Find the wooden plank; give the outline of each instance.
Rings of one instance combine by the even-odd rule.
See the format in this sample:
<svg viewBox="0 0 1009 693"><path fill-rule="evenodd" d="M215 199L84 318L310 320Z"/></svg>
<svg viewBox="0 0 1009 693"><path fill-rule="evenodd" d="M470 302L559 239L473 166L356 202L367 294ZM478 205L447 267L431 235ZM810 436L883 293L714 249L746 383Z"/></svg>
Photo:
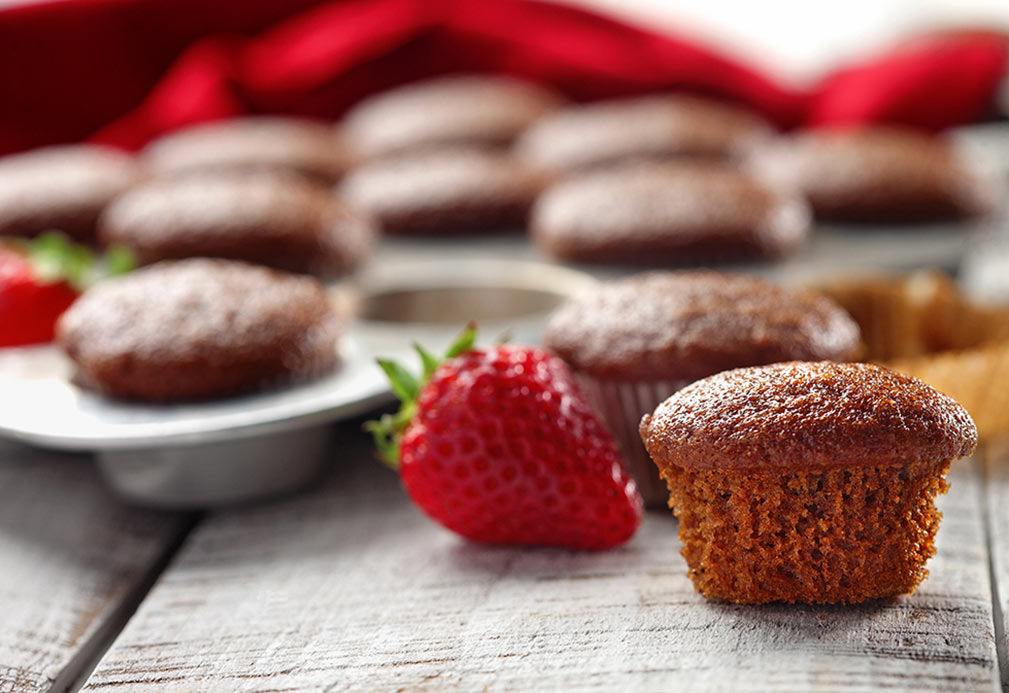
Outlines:
<svg viewBox="0 0 1009 693"><path fill-rule="evenodd" d="M45 453L0 441L0 685L0 692L63 690L83 673L125 621L130 603L168 547L172 546L189 523L183 515L151 512L129 508L113 499L101 484L97 471L88 457Z"/></svg>
<svg viewBox="0 0 1009 693"><path fill-rule="evenodd" d="M488 548L467 544L423 519L404 499L393 474L362 458L337 470L321 491L272 506L218 513L201 524L96 669L85 689L89 691L278 690L375 691L412 690L625 690L670 688L692 690L818 689L940 691L997 689L998 673L977 469L967 463L956 468L930 577L913 597L855 607L746 607L704 602L687 581L671 516L651 513L634 542L618 550L596 553Z"/></svg>
<svg viewBox="0 0 1009 693"><path fill-rule="evenodd" d="M985 501L991 560L992 580L994 584L993 596L996 626L996 634L998 639L1003 690L1009 689L1009 639L1007 635L1009 631L1009 559L1009 438L986 446L981 455L984 462L985 488Z"/></svg>

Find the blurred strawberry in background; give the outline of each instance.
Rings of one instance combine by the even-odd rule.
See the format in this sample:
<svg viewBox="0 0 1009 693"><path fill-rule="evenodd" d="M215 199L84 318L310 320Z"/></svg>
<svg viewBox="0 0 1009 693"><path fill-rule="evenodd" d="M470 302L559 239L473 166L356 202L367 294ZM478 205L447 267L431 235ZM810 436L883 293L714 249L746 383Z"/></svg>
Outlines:
<svg viewBox="0 0 1009 693"><path fill-rule="evenodd" d="M130 254L121 248L113 248L99 257L89 248L72 242L58 232L47 232L30 241L21 239L0 240L0 347L21 346L50 342L54 337L55 324L60 315L71 305L85 288L102 277L113 276L129 271L133 264Z"/></svg>

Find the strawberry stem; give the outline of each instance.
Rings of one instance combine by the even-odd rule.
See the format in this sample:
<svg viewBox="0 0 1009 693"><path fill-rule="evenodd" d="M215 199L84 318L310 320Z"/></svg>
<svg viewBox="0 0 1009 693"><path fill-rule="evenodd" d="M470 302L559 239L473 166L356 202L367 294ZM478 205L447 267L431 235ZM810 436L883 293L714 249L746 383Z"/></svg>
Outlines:
<svg viewBox="0 0 1009 693"><path fill-rule="evenodd" d="M451 344L442 358L436 357L416 343L412 346L421 360L422 374L419 380L405 368L394 361L386 359L377 359L378 364L389 379L392 391L401 402L400 409L394 414L384 414L377 420L369 421L364 424L364 429L372 435L379 459L393 469L399 469L400 441L403 433L417 412L417 400L421 391L442 363L465 353L472 349L476 341L476 324L470 323Z"/></svg>
<svg viewBox="0 0 1009 693"><path fill-rule="evenodd" d="M42 283L52 283L65 282L78 291L83 291L100 279L124 274L132 270L135 265L133 254L129 249L121 246L112 246L99 257L90 247L75 243L60 231L47 231L32 239L16 238L0 240L21 252L31 265L34 276Z"/></svg>

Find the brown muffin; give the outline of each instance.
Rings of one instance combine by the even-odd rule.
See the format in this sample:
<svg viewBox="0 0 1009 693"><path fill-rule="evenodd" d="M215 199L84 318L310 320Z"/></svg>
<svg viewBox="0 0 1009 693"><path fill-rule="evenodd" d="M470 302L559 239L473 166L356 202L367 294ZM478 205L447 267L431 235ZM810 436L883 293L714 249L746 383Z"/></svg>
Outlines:
<svg viewBox="0 0 1009 693"><path fill-rule="evenodd" d="M860 130L812 131L787 138L755 152L750 167L756 174L774 183L799 190L809 201L817 218L832 221L864 223L906 223L953 220L985 214L997 207L999 194L996 186L960 156L949 141L943 138L907 130L880 127Z"/></svg>
<svg viewBox="0 0 1009 693"><path fill-rule="evenodd" d="M584 393L612 431L648 506L665 506L669 493L640 442L638 426L641 417L674 392L696 380L727 369L792 360L847 360L857 357L860 347L859 328L836 303L812 292L787 289L758 278L702 270L677 272L654 272L606 283L592 292L564 304L550 317L544 343L570 365Z"/></svg>
<svg viewBox="0 0 1009 693"><path fill-rule="evenodd" d="M61 318L56 329L59 343L76 365L78 383L112 397L158 402L166 402L217 398L319 375L336 366L339 321L322 285L314 278L287 274L239 262L205 259L166 262L99 284L86 292Z"/></svg>
<svg viewBox="0 0 1009 693"><path fill-rule="evenodd" d="M342 141L333 127L316 121L277 117L248 117L237 119L203 123L168 134L149 144L142 155L152 171L158 175L172 175L197 171L280 171L300 174L322 183L332 183L342 176L348 165L348 156Z"/></svg>
<svg viewBox="0 0 1009 693"><path fill-rule="evenodd" d="M132 249L141 265L167 259L201 256L243 260L284 270L329 276L351 271L366 258L375 233L370 218L340 201L329 189L294 176L260 173L235 173L215 175L207 174L155 180L129 191L109 205L99 221L99 240L104 244L122 244Z"/></svg>
<svg viewBox="0 0 1009 693"><path fill-rule="evenodd" d="M499 146L508 145L519 132L535 120L558 106L563 100L556 92L544 87L509 77L484 75L456 75L411 83L376 95L362 101L347 113L344 123L344 131L348 142L358 156L365 159L413 148L446 145L476 145Z"/></svg>
<svg viewBox="0 0 1009 693"><path fill-rule="evenodd" d="M758 142L768 138L773 132L768 123L753 113L738 106L699 97L683 95L662 95L569 106L538 120L516 140L515 150L518 156L539 167L555 170L572 170L635 159L662 160L677 158L728 159L741 155Z"/></svg>
<svg viewBox="0 0 1009 693"><path fill-rule="evenodd" d="M797 249L808 235L810 219L807 205L796 195L771 188L743 173L727 168L704 164L638 164L613 167L565 179L546 190L537 201L531 215L531 230L534 242L549 255L563 260L607 264L678 264L730 260L779 258Z"/></svg>
<svg viewBox="0 0 1009 693"><path fill-rule="evenodd" d="M60 230L78 241L94 241L96 220L108 201L141 179L141 172L131 156L118 150L94 145L64 145L45 148L0 158L0 236L32 236L48 230Z"/></svg>
<svg viewBox="0 0 1009 693"><path fill-rule="evenodd" d="M543 177L518 163L505 154L488 150L468 149L448 149L409 153L370 162L348 174L339 190L349 202L371 214L385 232L395 234L437 234L493 230L524 225L531 205L544 184Z"/></svg>
<svg viewBox="0 0 1009 693"><path fill-rule="evenodd" d="M919 380L874 365L796 362L722 372L677 392L641 421L641 438L668 483L691 579L701 595L742 603L791 602L816 603L850 603L911 593L926 575L925 563L934 553L934 538L941 516L934 506L935 496L949 488L944 478L952 460L972 454L978 441L975 425L963 407Z"/></svg>

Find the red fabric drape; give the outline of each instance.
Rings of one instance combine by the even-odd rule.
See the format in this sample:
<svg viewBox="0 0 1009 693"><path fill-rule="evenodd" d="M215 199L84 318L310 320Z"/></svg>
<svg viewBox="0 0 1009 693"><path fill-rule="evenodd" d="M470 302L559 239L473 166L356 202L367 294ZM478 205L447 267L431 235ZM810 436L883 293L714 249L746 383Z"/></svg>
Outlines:
<svg viewBox="0 0 1009 693"><path fill-rule="evenodd" d="M402 82L448 72L498 71L551 83L575 99L591 99L675 88L734 99L755 108L783 127L885 121L938 129L983 116L1009 63L1009 43L1004 36L983 33L938 35L898 46L888 53L836 71L810 91L791 90L750 68L688 39L659 34L584 10L532 0L120 0L67 0L0 10L0 153L84 138L135 148L154 136L187 123L244 113L269 112L336 117L360 97Z"/></svg>

